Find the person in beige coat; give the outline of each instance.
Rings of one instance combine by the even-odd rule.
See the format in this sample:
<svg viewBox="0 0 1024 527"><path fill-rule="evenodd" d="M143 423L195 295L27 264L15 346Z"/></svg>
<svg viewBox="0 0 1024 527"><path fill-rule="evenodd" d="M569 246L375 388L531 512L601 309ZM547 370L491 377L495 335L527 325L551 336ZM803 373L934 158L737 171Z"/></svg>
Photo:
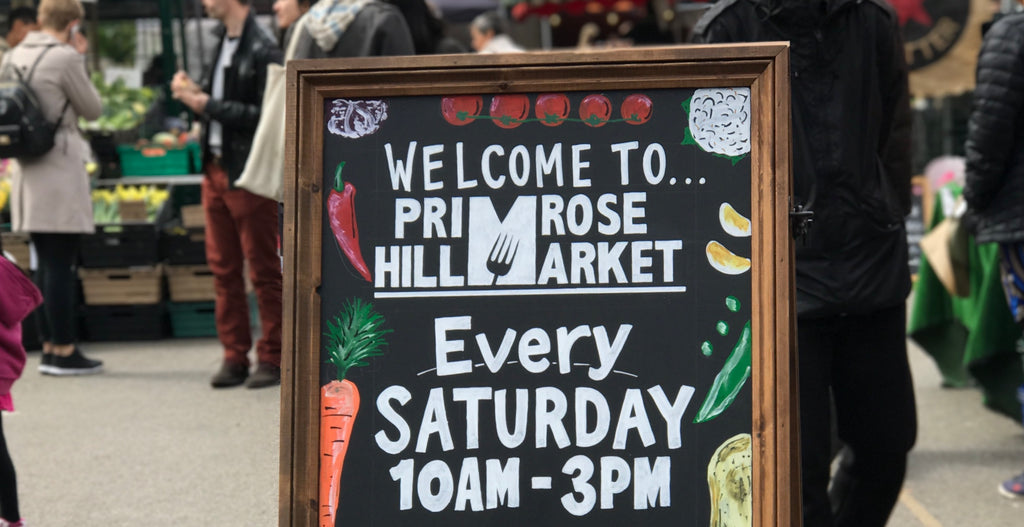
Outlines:
<svg viewBox="0 0 1024 527"><path fill-rule="evenodd" d="M22 170L12 181L12 231L29 233L38 258L36 279L45 299L39 314L44 355L40 367L40 372L57 375L96 373L102 370L102 363L86 358L76 345L75 324L75 293L74 266L77 260L81 234L94 232L89 179L85 168L90 148L77 128L78 118L97 119L102 110L101 98L89 79L83 54L69 43L75 38L73 32L84 13L80 0L41 0L38 9L40 30L29 33L23 41L4 56L4 67L17 67L26 75L39 58L29 84L36 94L46 118L59 124L53 149L42 157L18 159Z"/></svg>

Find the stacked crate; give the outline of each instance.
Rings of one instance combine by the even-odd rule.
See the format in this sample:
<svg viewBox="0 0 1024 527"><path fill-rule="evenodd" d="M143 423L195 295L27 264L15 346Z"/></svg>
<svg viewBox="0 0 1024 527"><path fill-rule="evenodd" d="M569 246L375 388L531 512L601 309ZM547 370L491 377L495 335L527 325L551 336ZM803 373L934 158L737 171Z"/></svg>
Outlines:
<svg viewBox="0 0 1024 527"><path fill-rule="evenodd" d="M163 266L160 262L159 233L156 224L141 222L97 225L96 232L82 237L80 277L84 295L83 320L87 338L94 341L123 340L146 340L163 338L165 331L165 313L163 303Z"/></svg>
<svg viewBox="0 0 1024 527"><path fill-rule="evenodd" d="M205 243L205 217L201 205L187 205L180 208L181 227L173 228L164 232L164 254L167 265L167 274L170 301L168 305L170 316L172 334L176 337L202 337L217 336L214 318L214 302L213 275L206 262Z"/></svg>

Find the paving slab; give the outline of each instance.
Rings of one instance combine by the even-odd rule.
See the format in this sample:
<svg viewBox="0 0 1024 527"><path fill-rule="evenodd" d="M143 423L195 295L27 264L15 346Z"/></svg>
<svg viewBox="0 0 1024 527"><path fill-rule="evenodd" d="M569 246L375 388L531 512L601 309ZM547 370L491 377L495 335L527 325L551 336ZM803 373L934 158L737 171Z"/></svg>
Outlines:
<svg viewBox="0 0 1024 527"><path fill-rule="evenodd" d="M23 513L33 527L166 527L186 525L256 527L277 525L280 388L250 390L243 388L212 390L207 382L220 363L219 345L215 339L174 339L165 341L86 344L87 353L106 362L106 373L91 377L57 378L37 374L38 354L30 355L29 369L13 391L18 412L3 416L4 428L17 469ZM996 484L1024 467L1024 426L983 408L979 391L972 389L945 389L930 358L911 344L911 362L917 389L920 434L911 459L904 493L889 523L889 527L1024 527L1024 500L1014 502L997 494Z"/></svg>

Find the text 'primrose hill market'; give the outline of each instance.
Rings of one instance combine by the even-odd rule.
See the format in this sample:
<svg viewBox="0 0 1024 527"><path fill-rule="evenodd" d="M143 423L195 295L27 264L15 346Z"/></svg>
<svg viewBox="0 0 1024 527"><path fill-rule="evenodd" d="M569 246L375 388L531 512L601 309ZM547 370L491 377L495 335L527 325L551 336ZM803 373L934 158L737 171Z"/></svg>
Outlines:
<svg viewBox="0 0 1024 527"><path fill-rule="evenodd" d="M489 197L396 197L394 203L394 239L399 240L422 236L423 240L458 240L464 237L466 229L489 233L476 243L471 233L468 247L458 243L376 246L374 270L376 287L452 288L492 284L485 266L489 253L496 249L494 231L517 229L514 248L519 255L520 276L509 275L499 285L670 284L676 283L675 258L684 246L681 239L635 239L647 233L647 193L641 190L617 193L519 196L508 213L500 217ZM499 190L508 187L585 189L592 188L591 144L535 146L533 153L524 145L513 146L508 154L502 145L489 145L481 150L479 178L467 175L464 144L458 141L452 149L443 144L421 146L414 140L407 145L404 159L396 159L396 150L390 142L383 145L392 190L399 193L421 192L428 193L459 191ZM605 158L594 164L602 168L618 167L613 179L621 186L692 184L693 178L666 177L666 150L658 143L650 143L641 150L638 140L611 144ZM536 235L544 236L572 236L621 237L610 241L550 242L546 249L538 246ZM537 254L543 254L538 272L535 259ZM507 169L500 163L507 157ZM421 178L414 173L421 167ZM634 172L630 166L639 163Z"/></svg>

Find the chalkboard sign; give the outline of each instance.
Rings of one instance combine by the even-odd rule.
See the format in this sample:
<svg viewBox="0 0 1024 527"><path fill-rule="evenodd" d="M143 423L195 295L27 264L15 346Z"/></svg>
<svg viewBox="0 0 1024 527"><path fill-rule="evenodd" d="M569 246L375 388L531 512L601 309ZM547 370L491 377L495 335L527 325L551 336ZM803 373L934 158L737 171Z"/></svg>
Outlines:
<svg viewBox="0 0 1024 527"><path fill-rule="evenodd" d="M789 182L787 47L776 44L491 57L403 58L296 63L289 68L290 123L285 235L285 351L282 432L282 525L656 525L794 525L796 492L790 244L785 209Z"/></svg>

